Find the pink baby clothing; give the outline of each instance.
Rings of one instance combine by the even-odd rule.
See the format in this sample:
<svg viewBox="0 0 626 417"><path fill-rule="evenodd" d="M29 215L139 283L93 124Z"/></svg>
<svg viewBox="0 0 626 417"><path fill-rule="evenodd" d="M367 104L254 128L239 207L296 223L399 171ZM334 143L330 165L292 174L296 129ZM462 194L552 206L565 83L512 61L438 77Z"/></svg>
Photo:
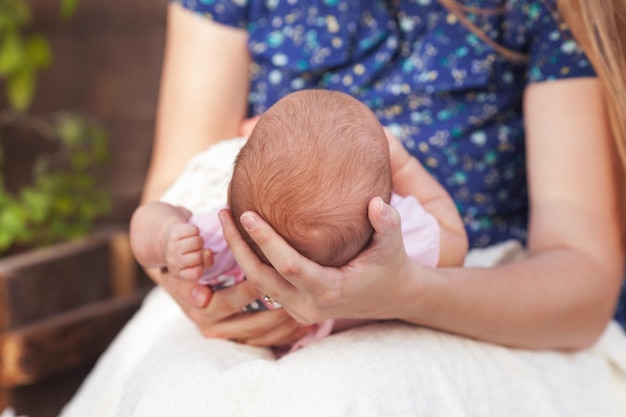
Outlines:
<svg viewBox="0 0 626 417"><path fill-rule="evenodd" d="M213 291L217 291L221 289L235 285L245 280L243 272L239 267L234 258L230 250L224 237L222 228L217 215L219 209L215 209L210 211L202 212L193 215L189 221L199 228L200 234L204 242L203 249L210 249L213 255L213 265L204 271L199 281L200 284L207 285ZM244 311L262 311L279 307L276 302L270 303L262 299L253 302L244 308Z"/></svg>
<svg viewBox="0 0 626 417"><path fill-rule="evenodd" d="M401 218L401 229L405 248L409 257L423 266L434 268L438 265L440 246L440 233L439 226L435 218L425 210L416 198L412 196L402 197L393 193L390 203L399 213ZM200 236L204 239L204 249L211 249L213 256L213 266L204 271L199 283L207 285L214 291L234 285L245 280L242 270L238 266L224 238L222 228L217 215L218 209L210 211L195 213L189 221L200 229ZM327 320L317 324L316 328L293 345L289 351L293 351L326 337L332 332L335 320ZM243 310L248 311L260 311L281 307L276 301L269 303L262 298L253 302Z"/></svg>

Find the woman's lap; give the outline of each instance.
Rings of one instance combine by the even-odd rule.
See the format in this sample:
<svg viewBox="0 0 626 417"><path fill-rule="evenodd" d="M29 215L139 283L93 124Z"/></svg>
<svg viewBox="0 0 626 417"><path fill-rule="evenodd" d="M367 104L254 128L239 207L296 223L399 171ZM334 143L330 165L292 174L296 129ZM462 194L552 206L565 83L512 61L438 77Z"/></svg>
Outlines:
<svg viewBox="0 0 626 417"><path fill-rule="evenodd" d="M626 335L616 326L611 326L596 349L574 354L512 350L400 323L382 323L354 329L327 338L275 361L270 351L221 340L204 339L171 298L158 287L149 296L142 307L107 351L61 417L90 417L217 416L371 416L526 416L609 417L626 415L626 403L617 408L614 393L623 390L626 379ZM179 180L167 194L170 203L190 206L195 210L212 208L225 199L225 191L234 158L244 140L240 139L214 146L192 160ZM523 249L516 242L508 242L488 249L471 251L465 266L489 266L523 257ZM214 192L211 199L194 200L198 189ZM613 366L611 359L620 363L620 367Z"/></svg>
<svg viewBox="0 0 626 417"><path fill-rule="evenodd" d="M278 360L266 349L254 348L226 341L204 339L165 292L157 288L149 297L142 308L103 357L83 387L61 416L117 416L121 417L215 415L379 416L383 415L468 416L504 415L511 416L557 416L620 415L611 396L614 388L611 371L626 378L626 370L612 369L603 349L572 354L513 350L394 322L376 324L337 334ZM619 339L626 347L626 338L623 334L610 336Z"/></svg>

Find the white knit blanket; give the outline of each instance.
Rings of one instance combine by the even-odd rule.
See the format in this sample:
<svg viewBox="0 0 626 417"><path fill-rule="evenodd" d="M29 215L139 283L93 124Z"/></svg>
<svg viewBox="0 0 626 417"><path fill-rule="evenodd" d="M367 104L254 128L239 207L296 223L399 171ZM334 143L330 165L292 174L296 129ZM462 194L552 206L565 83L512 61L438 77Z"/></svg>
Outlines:
<svg viewBox="0 0 626 417"><path fill-rule="evenodd" d="M626 417L626 336L618 325L612 322L594 348L578 353L514 350L397 322L378 323L336 334L276 361L267 349L255 348L226 341L203 338L168 295L160 288L150 293L142 307L102 357L75 397L62 412L61 417L95 417L304 416L327 417L335 416L520 417ZM168 201L185 205L195 210L223 204L233 159L243 141L239 139L216 145L194 159L179 180L163 198ZM494 265L524 255L521 247L513 241L496 247L470 253L466 262L469 267Z"/></svg>

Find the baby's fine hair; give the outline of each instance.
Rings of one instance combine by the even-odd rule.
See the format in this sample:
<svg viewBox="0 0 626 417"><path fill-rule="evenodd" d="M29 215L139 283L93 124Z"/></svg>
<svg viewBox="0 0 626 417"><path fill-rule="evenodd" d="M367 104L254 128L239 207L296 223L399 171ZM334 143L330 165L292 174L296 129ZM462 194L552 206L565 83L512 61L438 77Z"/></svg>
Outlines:
<svg viewBox="0 0 626 417"><path fill-rule="evenodd" d="M256 212L299 252L322 265L331 266L342 266L356 256L370 241L373 230L367 216L369 200L379 195L388 203L391 192L391 178L388 143L381 125L375 115L363 104L347 94L325 90L304 90L286 95L262 115L236 160L229 192L229 205L241 234L260 257L267 260L241 226L239 218L244 211L249 210Z"/></svg>

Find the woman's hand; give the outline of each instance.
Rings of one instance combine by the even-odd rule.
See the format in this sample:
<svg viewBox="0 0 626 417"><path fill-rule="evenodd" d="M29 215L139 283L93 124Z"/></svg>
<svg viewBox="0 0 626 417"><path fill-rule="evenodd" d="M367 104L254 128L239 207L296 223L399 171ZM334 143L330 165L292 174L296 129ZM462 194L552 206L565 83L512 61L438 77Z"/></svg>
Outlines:
<svg viewBox="0 0 626 417"><path fill-rule="evenodd" d="M413 285L416 281L409 278L418 275L420 267L410 261L404 248L400 229L400 217L396 210L377 197L370 201L368 209L369 219L375 231L370 246L346 266L339 268L323 267L302 256L291 247L265 222L256 213L246 212L241 217L242 224L270 261L273 267L263 263L248 246L237 231L230 212L222 209L220 215L225 237L238 263L250 281L264 293L280 302L284 309L298 321L304 323L311 323L330 318L355 318L390 319L402 317L402 309L406 302L407 286ZM419 301L413 298L410 302L413 312Z"/></svg>
<svg viewBox="0 0 626 417"><path fill-rule="evenodd" d="M265 347L290 345L310 331L311 327L304 327L287 314L283 309L279 309L265 312L247 313L242 312L243 308L256 299L260 297L259 290L250 283L245 282L213 293L207 286L201 285L194 281L186 281L170 275L167 271L149 270L150 276L171 295L181 308L187 317L195 323L201 333L206 337L228 339L251 345Z"/></svg>

